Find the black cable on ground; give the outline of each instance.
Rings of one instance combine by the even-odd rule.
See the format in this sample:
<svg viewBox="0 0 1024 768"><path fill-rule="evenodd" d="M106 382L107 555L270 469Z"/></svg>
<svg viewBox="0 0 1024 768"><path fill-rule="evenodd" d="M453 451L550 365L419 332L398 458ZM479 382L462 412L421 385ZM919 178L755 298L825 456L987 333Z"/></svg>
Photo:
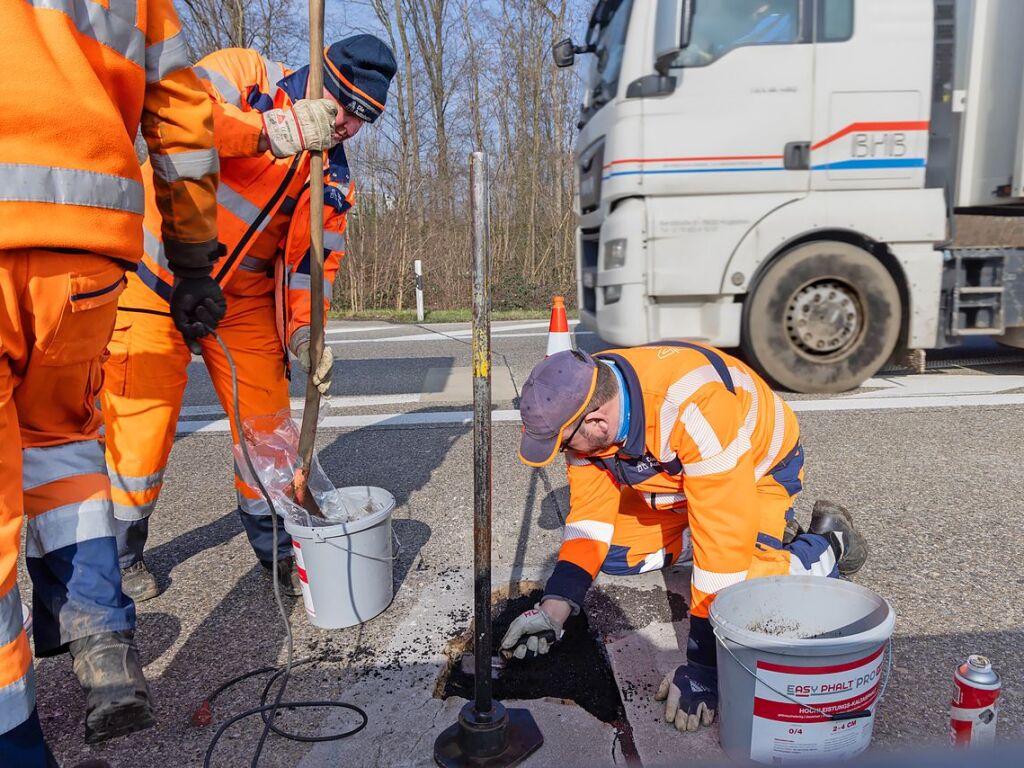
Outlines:
<svg viewBox="0 0 1024 768"><path fill-rule="evenodd" d="M204 760L204 768L209 768L217 743L228 728L240 721L259 714L264 722L264 727L251 763L252 768L257 766L268 736L272 732L287 739L300 742L322 742L339 740L353 735L364 729L368 722L367 714L358 706L337 701L282 701L292 670L297 666L311 662L311 657L295 661L293 657L293 638L289 619L281 598L278 580L277 540L279 523L275 504L256 472L243 434L238 395L237 370L229 350L223 340L214 331L213 336L224 352L231 372L233 403L233 415L242 453L249 471L271 512L274 547L272 578L274 596L286 633L286 663L282 666L263 667L240 675L220 685L200 706L193 715L193 723L205 726L212 718L211 704L217 696L237 683L262 674L273 672L260 697L260 706L242 712L230 718L220 726L210 741ZM355 712L361 719L361 723L352 729L340 733L323 736L306 736L289 732L277 727L274 722L280 707L294 709L331 707ZM280 679L280 684L272 704L266 704L273 686Z"/></svg>

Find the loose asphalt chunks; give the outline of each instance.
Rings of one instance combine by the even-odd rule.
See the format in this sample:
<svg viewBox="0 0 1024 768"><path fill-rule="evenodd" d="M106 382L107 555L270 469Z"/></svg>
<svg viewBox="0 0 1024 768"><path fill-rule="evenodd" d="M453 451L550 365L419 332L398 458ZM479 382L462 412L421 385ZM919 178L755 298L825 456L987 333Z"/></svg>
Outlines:
<svg viewBox="0 0 1024 768"><path fill-rule="evenodd" d="M493 696L499 700L524 700L550 698L571 701L601 721L620 727L625 724L625 712L615 680L601 641L590 625L585 611L567 621L563 637L548 654L531 660L510 660L493 678ZM513 620L540 600L542 592L538 588L528 594L498 600L494 605L493 630L495 650ZM472 646L465 644L467 635L453 642L452 664L440 693L443 699L453 696L469 699L474 698L474 678L462 669L459 660L463 649L472 653Z"/></svg>

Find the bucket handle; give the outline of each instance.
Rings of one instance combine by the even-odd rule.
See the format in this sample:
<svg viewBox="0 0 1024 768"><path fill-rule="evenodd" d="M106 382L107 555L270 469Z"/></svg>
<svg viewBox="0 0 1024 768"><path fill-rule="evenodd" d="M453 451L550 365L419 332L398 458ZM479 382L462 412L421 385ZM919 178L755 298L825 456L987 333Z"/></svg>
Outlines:
<svg viewBox="0 0 1024 768"><path fill-rule="evenodd" d="M313 530L313 536L316 541L325 543L349 554L380 562L393 562L398 560L402 550L402 544L398 536L393 527L391 527L391 534L397 547L395 553L389 558L381 558L355 551L337 544L331 539L323 537L315 527Z"/></svg>
<svg viewBox="0 0 1024 768"><path fill-rule="evenodd" d="M873 712L869 709L853 712L830 714L806 703L799 701L769 684L743 663L729 647L724 639L719 633L717 628L713 628L713 632L721 647L725 649L738 665L756 680L778 695L804 709L810 710L832 722L870 717ZM887 664L879 695L875 701L875 705L879 704L884 697L891 675L893 657L892 640L891 635L886 642L886 652ZM736 641L729 640L739 646L753 650L757 650Z"/></svg>

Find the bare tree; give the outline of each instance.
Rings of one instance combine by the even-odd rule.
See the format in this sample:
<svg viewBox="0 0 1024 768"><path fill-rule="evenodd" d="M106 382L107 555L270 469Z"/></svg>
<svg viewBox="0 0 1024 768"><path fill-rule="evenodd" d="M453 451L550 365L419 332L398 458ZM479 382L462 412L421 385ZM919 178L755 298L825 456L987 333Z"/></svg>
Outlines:
<svg viewBox="0 0 1024 768"><path fill-rule="evenodd" d="M308 46L308 24L304 15L300 12L301 0L176 0L191 51L196 60L215 50L231 47L254 48L267 55L280 60L290 59Z"/></svg>

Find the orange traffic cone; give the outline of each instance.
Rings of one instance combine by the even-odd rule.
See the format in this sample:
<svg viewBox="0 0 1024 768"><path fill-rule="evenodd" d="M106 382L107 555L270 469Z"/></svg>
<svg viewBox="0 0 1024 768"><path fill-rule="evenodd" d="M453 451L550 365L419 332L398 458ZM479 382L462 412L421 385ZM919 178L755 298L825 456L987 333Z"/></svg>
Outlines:
<svg viewBox="0 0 1024 768"><path fill-rule="evenodd" d="M568 325L564 300L564 296L554 296L550 323L546 357L561 351L571 351L573 347Z"/></svg>

